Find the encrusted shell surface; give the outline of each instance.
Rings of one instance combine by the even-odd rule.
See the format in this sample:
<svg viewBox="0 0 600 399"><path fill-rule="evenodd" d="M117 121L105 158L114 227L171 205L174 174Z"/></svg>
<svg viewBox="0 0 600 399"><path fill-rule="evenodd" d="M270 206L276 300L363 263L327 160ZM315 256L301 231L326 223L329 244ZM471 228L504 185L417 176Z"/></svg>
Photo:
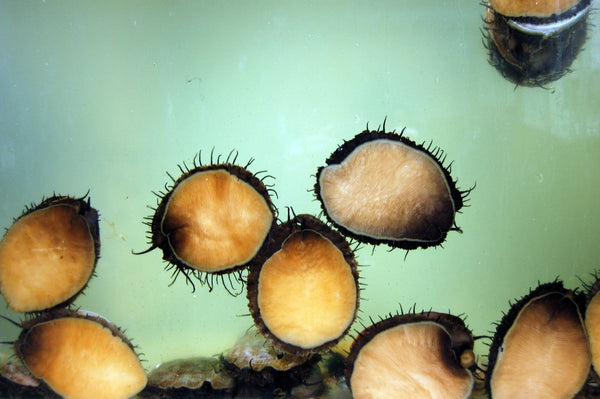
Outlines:
<svg viewBox="0 0 600 399"><path fill-rule="evenodd" d="M209 384L212 389L219 390L233 389L235 385L235 381L223 368L218 358L212 357L194 357L196 358L180 359L171 361L160 364L151 371L148 376L148 385L164 389L175 388L181 388L198 389Z"/></svg>
<svg viewBox="0 0 600 399"><path fill-rule="evenodd" d="M267 367L270 367L278 371L286 371L306 363L310 356L308 355L295 355L284 352L274 346L274 345L255 329L251 329L239 339L233 347L224 353L224 360L232 364L241 369L246 368L250 368L254 371L261 371Z"/></svg>
<svg viewBox="0 0 600 399"><path fill-rule="evenodd" d="M0 358L0 375L10 381L23 386L36 387L40 385L40 380L33 376L19 358L7 359L9 358Z"/></svg>

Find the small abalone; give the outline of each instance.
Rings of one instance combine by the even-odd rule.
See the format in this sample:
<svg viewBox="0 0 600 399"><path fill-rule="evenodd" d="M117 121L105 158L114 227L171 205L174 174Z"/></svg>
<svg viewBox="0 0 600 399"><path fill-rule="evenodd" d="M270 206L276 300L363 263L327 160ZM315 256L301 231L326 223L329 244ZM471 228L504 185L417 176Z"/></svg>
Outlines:
<svg viewBox="0 0 600 399"><path fill-rule="evenodd" d="M131 344L119 329L101 317L65 309L61 309L45 313L40 316L22 323L23 330L14 345L16 353L33 375L42 380L54 391L64 397L86 399L106 399L129 398L142 390L146 385L147 379L146 374Z"/></svg>
<svg viewBox="0 0 600 399"><path fill-rule="evenodd" d="M99 255L100 243L98 220L98 212L90 206L90 200L86 196L79 198L55 195L42 201L40 204L27 209L6 232L0 243L0 290L10 308L18 312L36 312L70 303L85 287L92 275Z"/></svg>
<svg viewBox="0 0 600 399"><path fill-rule="evenodd" d="M351 349L346 368L346 380L355 399L372 398L412 398L465 399L470 397L474 383L472 371L475 366L475 358L473 352L473 336L461 318L448 314L429 312L396 315L385 318L360 332Z"/></svg>
<svg viewBox="0 0 600 399"><path fill-rule="evenodd" d="M217 157L216 163L207 165L201 165L200 156L194 158L193 169L180 166L182 174L178 179L173 179L173 187L165 187L168 192L156 194L161 198L154 214L147 223L151 230L151 247L142 254L159 247L163 252L163 259L169 263L168 268L175 267L175 279L180 272L184 274L187 282L193 284L190 274L212 288L213 276L235 273L246 267L257 255L275 222L276 212L270 198L269 190L262 180L248 170L251 160L243 167L234 164L237 154L230 163L231 153L222 164ZM236 280L242 280L238 272Z"/></svg>
<svg viewBox="0 0 600 399"><path fill-rule="evenodd" d="M486 388L492 399L537 398L571 398L582 388L589 374L591 360L587 337L581 313L584 303L583 295L564 288L562 282L556 281L551 283L541 284L514 304L498 324L489 352L489 362L486 374Z"/></svg>
<svg viewBox="0 0 600 399"><path fill-rule="evenodd" d="M314 191L327 218L344 234L361 241L373 244L385 243L391 246L406 249L424 248L441 244L450 230L460 231L455 222L455 215L463 207L464 201L470 190L459 191L450 175L450 168L443 165L445 157L442 149L416 144L401 133L385 132L385 123L382 130L371 131L367 129L342 145L326 161L327 165L318 169Z"/></svg>
<svg viewBox="0 0 600 399"><path fill-rule="evenodd" d="M588 26L587 17L591 2L587 0L581 1L570 9L563 12L564 7L572 5L573 1L520 1L492 0L486 9L485 18L486 25L484 42L488 52L490 63L508 80L518 85L529 86L544 86L551 82L559 79L569 71L572 64L583 47L587 37Z"/></svg>
<svg viewBox="0 0 600 399"><path fill-rule="evenodd" d="M344 237L313 216L302 214L280 225L273 234L266 261L250 267L247 286L250 311L259 330L276 345L289 353L322 352L333 346L346 334L355 318L359 301L359 293L357 264L352 251Z"/></svg>

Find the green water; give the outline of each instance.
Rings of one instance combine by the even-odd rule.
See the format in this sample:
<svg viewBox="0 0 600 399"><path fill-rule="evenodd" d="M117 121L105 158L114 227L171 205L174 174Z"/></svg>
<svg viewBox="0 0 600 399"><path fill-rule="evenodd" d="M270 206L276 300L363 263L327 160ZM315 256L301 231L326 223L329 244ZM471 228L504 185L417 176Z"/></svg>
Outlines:
<svg viewBox="0 0 600 399"><path fill-rule="evenodd" d="M311 191L317 169L337 146L368 126L375 128L387 117L386 129L406 130L406 135L416 141L431 141L445 150L461 190L476 184L468 205L456 219L464 234L450 232L443 247L409 252L365 246L357 252L363 289L360 316L363 320L413 306L465 315L475 335L487 335L513 298L521 296L538 283L560 277L573 289L600 265L600 34L600 13L592 12L588 41L572 66L573 72L543 88L516 87L490 65L482 42L483 6L476 1L305 2L106 2L2 1L0 9L0 228L8 228L25 206L55 192L79 196L90 190L91 204L101 212L101 256L94 277L76 305L102 315L123 328L144 355L146 369L173 358L217 354L231 346L251 324L245 294L233 298L219 285L212 291L198 285L194 294L181 278L172 285L158 251L135 257L131 252L148 248L143 218L151 214L157 199L152 193L170 181L165 171L178 175L177 163L190 162L198 150L225 154L238 149L240 164L255 157L251 171L266 170L275 177L276 205L285 219L287 205L299 213L318 213L320 209ZM0 341L14 340L20 331L0 320ZM1 298L2 315L19 320L21 316L8 310ZM478 353L484 354L488 347L477 344Z"/></svg>

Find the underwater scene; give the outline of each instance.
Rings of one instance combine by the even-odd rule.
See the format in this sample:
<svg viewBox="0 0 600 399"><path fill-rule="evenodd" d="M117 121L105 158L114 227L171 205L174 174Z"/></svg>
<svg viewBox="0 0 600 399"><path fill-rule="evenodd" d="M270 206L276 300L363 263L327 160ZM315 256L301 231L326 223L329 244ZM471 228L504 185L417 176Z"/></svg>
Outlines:
<svg viewBox="0 0 600 399"><path fill-rule="evenodd" d="M86 2L80 1L0 1L0 398L182 398L600 398L600 194L600 11L592 0L533 1L266 1Z"/></svg>

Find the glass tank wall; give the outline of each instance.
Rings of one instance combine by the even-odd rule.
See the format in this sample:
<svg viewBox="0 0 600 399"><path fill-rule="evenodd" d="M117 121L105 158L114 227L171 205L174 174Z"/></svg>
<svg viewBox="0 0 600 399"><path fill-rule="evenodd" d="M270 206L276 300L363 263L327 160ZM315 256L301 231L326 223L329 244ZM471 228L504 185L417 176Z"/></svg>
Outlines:
<svg viewBox="0 0 600 399"><path fill-rule="evenodd" d="M148 227L143 223L157 205L157 194L181 174L178 165L190 165L200 150L203 163L210 163L210 156L238 151L237 163L243 165L252 158L251 172L265 170L277 194L272 200L285 222L289 209L325 218L313 191L317 170L338 146L366 128L404 131L405 137L442 148L460 190L474 188L455 222L463 232L450 231L442 246L408 251L364 244L356 252L362 286L357 329L380 317L413 307L463 315L475 335L490 335L509 303L543 282L559 278L571 289L593 280L590 274L600 267L600 93L600 14L594 9L589 16L586 41L562 77L538 84L517 84L490 63L484 5L476 1L194 2L132 2L3 1L0 8L0 225L7 230L25 208L55 193L78 197L87 194L100 214L101 252L94 275L75 306L97 313L123 328L142 354L145 369L175 358L216 355L230 347L252 324L245 291L232 297L218 280L212 290L196 282L195 292L182 275L174 282L159 250L137 256L132 253L148 249ZM20 330L7 321L0 321L0 341L15 341ZM25 319L0 300L1 315L19 321ZM474 348L484 364L487 348L480 339ZM4 344L0 351L10 355L13 347Z"/></svg>

